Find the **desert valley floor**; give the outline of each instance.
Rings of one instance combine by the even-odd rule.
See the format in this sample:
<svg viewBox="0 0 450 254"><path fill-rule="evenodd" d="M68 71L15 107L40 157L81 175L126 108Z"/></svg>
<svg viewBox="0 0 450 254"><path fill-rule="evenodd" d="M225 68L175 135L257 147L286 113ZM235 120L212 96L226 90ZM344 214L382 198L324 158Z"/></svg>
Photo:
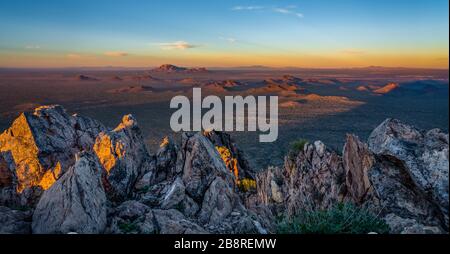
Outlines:
<svg viewBox="0 0 450 254"><path fill-rule="evenodd" d="M155 69L93 68L62 69L46 70L0 69L0 131L6 130L20 112L31 110L39 105L48 104L61 104L70 112L92 117L111 127L115 126L124 114L132 113L138 121L150 150L153 153L164 136L179 137L169 128L169 121L172 111L169 107L170 99L177 94L190 95L193 87L202 87L202 94L227 95L279 95L280 130L278 140L273 143L259 143L257 132L237 132L232 134L255 168L263 168L269 165L280 165L292 142L299 139L314 140L322 140L328 147L340 151L344 143L346 133L355 133L364 141L371 131L386 118L396 118L422 129L439 128L448 133L449 108L448 85L448 70L414 69L374 67L349 69L274 69L257 66L229 69L213 68L208 70L200 68L189 69L166 65Z"/></svg>

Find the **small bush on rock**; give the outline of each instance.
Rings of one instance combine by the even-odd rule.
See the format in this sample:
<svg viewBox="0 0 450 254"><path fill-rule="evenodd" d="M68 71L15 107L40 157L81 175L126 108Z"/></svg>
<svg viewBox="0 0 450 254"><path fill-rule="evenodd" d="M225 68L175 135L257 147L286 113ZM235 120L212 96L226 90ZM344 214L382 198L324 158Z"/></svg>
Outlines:
<svg viewBox="0 0 450 254"><path fill-rule="evenodd" d="M341 203L328 210L305 211L297 215L290 219L282 218L278 224L277 232L281 234L366 234L371 232L375 232L381 234L389 233L389 227L384 221L366 210L349 203Z"/></svg>
<svg viewBox="0 0 450 254"><path fill-rule="evenodd" d="M300 139L291 143L291 153L297 154L301 151L303 151L306 144L310 142L309 141L305 139Z"/></svg>

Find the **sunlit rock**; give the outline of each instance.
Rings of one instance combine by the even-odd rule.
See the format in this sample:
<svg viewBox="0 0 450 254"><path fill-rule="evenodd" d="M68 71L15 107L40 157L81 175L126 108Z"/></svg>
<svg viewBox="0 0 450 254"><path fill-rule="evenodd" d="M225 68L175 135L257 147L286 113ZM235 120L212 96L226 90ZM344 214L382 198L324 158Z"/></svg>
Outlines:
<svg viewBox="0 0 450 254"><path fill-rule="evenodd" d="M33 233L41 234L56 233L65 233L74 232L87 234L92 233L102 233L106 227L107 219L107 201L101 179L102 169L96 157L90 153L83 152L71 168L47 190L43 194L34 212L33 216L32 227Z"/></svg>
<svg viewBox="0 0 450 254"><path fill-rule="evenodd" d="M149 156L140 130L135 119L130 114L123 117L119 126L112 131L100 133L96 140L93 148L99 160L105 171L104 183L106 191L111 198L117 200L123 200L131 193L138 178L144 170L144 166L149 162Z"/></svg>
<svg viewBox="0 0 450 254"><path fill-rule="evenodd" d="M38 186L45 190L49 188L74 162L74 154L83 150L90 150L98 133L106 128L97 121L75 115L71 116L60 106L54 105L52 106L44 106L37 108L31 113L23 113L13 122L12 126L0 135L0 152L9 152L12 156L15 167L15 174L17 178L17 191L20 192L27 188Z"/></svg>

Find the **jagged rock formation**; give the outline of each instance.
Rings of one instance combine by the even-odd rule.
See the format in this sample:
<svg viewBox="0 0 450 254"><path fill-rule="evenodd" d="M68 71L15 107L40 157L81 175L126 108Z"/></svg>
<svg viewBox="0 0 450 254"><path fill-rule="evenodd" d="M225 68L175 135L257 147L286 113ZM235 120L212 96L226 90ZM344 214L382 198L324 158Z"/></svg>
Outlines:
<svg viewBox="0 0 450 254"><path fill-rule="evenodd" d="M339 202L343 202L346 194L345 181L345 171L343 165L342 158L334 152L326 148L322 142L317 141L312 144L305 144L304 148L295 155L290 155L285 158L285 164L283 169L274 167L270 168L266 171L257 175L258 197L262 203L272 206L277 215L284 214L288 216L294 215L303 210L308 210L327 209Z"/></svg>
<svg viewBox="0 0 450 254"><path fill-rule="evenodd" d="M388 119L373 131L369 138L369 144L362 143L355 135L348 135L342 156L326 149L322 143L307 144L293 157L287 155L284 168L272 168L257 175L258 197L259 202L268 205L275 215L284 214L291 216L303 210L314 209L326 209L339 202L351 202L366 207L383 218L391 228L392 233L401 233L448 232L448 135L436 129L428 132L421 131L393 119Z"/></svg>
<svg viewBox="0 0 450 254"><path fill-rule="evenodd" d="M143 171L149 160L149 156L140 130L135 119L130 115L125 115L118 127L109 132L103 132L99 134L95 142L93 149L104 169L104 182L105 188L111 199L124 200L131 192L138 177Z"/></svg>
<svg viewBox="0 0 450 254"><path fill-rule="evenodd" d="M144 140L134 118L130 115L125 116L119 126L111 130L91 119L68 115L61 106L47 106L36 109L33 114L24 114L16 120L11 128L2 134L0 146L1 202L14 208L23 195L34 202L27 204L33 212L32 225L32 233L128 233L132 232L145 233L237 233L266 232L259 222L256 215L246 208L236 186L237 180L231 169L226 166L214 144L203 134L184 133L180 147L167 138L162 143L155 155L150 155L145 147ZM216 133L208 136L219 145L230 149L243 176L249 175L250 170L242 154L231 141L230 137L224 134ZM2 211L1 216L9 218L10 211ZM14 231L10 226L7 231ZM33 192L34 187L40 190Z"/></svg>
<svg viewBox="0 0 450 254"><path fill-rule="evenodd" d="M23 196L32 189L40 188L44 190L49 188L74 162L74 155L79 152L85 150L91 150L93 144L98 134L106 129L102 124L94 120L76 115L69 115L61 106L44 106L36 108L34 112L21 114L13 123L11 127L0 135L0 151L3 155L2 169L6 167L13 169L15 177L14 181L10 183L12 188L17 189L17 192ZM13 158L4 160L6 157Z"/></svg>
<svg viewBox="0 0 450 254"><path fill-rule="evenodd" d="M249 178L254 179L255 175L255 171L250 167L248 162L243 153L237 146L229 134L212 130L210 131L206 131L203 133L213 144L219 152L226 165L228 169L234 173L236 178L241 179Z"/></svg>
<svg viewBox="0 0 450 254"><path fill-rule="evenodd" d="M93 154L86 152L82 152L77 159L74 165L57 181L47 190L43 194L33 214L32 227L33 233L43 234L64 233L74 232L81 233L102 233L106 225L106 198L101 179L102 170L98 161Z"/></svg>
<svg viewBox="0 0 450 254"><path fill-rule="evenodd" d="M448 219L449 206L449 150L449 136L436 128L427 132L419 130L393 119L388 119L375 129L369 137L369 147L376 155L379 161L388 161L395 165L399 173L406 174L409 189L415 193L423 206L429 206L428 213L424 211L420 213L425 221L422 223L440 224L448 232L449 218ZM410 212L417 214L418 212L404 207ZM403 205L406 201L400 200ZM419 223L423 220L417 219Z"/></svg>
<svg viewBox="0 0 450 254"><path fill-rule="evenodd" d="M320 141L305 144L300 150L286 156L284 167L273 167L258 173L251 169L242 152L226 133L211 131L200 133L183 133L180 145L165 137L155 154L148 153L136 120L130 115L125 116L119 126L112 130L91 119L69 114L60 106L46 106L21 115L10 128L0 135L0 229L0 233L169 233L275 233L275 216L293 216L305 210L327 209L340 202L351 202L368 208L387 222L393 233L448 233L448 135L438 130L422 131L392 119L387 120L374 130L367 144L349 134L341 156L328 148Z"/></svg>
<svg viewBox="0 0 450 254"><path fill-rule="evenodd" d="M190 229L188 232L195 233L211 232L216 233L241 233L264 232L258 221L253 219L254 215L244 206L236 187L236 180L232 172L226 167L217 150L207 137L199 133L195 134L183 133L181 147L176 146L168 139L164 139L160 149L157 153L154 173L151 177L151 171L144 175L143 181L153 183L144 193L139 195L139 200L150 207L159 209L159 214L155 214L159 226L168 224L159 222L158 218L164 220L164 208L171 212L167 215L172 220L182 221L184 226L188 220L195 232ZM187 229L176 229L176 232L183 232ZM138 186L143 186L144 184L138 181ZM162 168L166 168L166 172L161 172ZM160 232L166 232L162 227Z"/></svg>

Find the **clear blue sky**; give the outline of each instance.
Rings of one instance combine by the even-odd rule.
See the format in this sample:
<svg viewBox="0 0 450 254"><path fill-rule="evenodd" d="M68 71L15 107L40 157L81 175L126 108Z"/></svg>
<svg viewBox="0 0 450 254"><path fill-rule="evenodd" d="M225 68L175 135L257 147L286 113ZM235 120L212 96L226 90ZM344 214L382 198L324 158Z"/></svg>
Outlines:
<svg viewBox="0 0 450 254"><path fill-rule="evenodd" d="M361 0L235 1L193 1L97 0L93 1L77 0L42 0L36 1L13 0L1 2L0 15L0 66L14 65L27 66L26 62L32 60L43 65L102 65L109 61L114 64L128 65L155 64L166 60L195 65L220 65L219 59L224 59L224 65L244 64L291 65L306 66L308 60L313 65L321 66L328 62L338 65L367 65L385 62L400 65L413 60L422 61L424 66L446 67L448 60L449 26L448 0L394 0Z"/></svg>

